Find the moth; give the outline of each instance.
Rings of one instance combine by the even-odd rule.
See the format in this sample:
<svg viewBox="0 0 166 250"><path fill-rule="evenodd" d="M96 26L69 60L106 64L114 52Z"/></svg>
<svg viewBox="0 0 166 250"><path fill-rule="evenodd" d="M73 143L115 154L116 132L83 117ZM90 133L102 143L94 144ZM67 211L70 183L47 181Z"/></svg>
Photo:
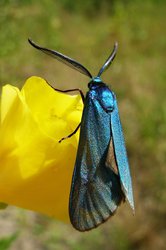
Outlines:
<svg viewBox="0 0 166 250"><path fill-rule="evenodd" d="M53 57L90 78L88 85L89 90L84 98L83 92L79 89L66 90L57 90L63 92L69 92L74 90L78 90L80 92L84 105L81 123L77 127L71 134L63 138L58 142L62 143L63 140L72 136L80 127L80 135L78 148L71 186L69 201L69 215L71 223L76 230L83 231L87 231L96 227L105 221L114 214L121 202L127 200L134 212L134 203L131 177L122 128L120 120L116 96L114 92L102 81L101 76L104 71L110 66L116 55L118 45L116 42L112 52L99 71L97 75L93 78L91 74L83 65L67 56L56 51L41 47L29 39L30 44L37 49Z"/></svg>

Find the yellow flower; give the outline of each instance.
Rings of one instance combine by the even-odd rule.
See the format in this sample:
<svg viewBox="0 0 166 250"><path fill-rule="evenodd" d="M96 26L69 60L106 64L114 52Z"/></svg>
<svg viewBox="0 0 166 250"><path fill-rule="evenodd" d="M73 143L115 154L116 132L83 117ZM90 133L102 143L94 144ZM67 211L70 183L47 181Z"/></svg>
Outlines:
<svg viewBox="0 0 166 250"><path fill-rule="evenodd" d="M68 207L69 196L72 174L74 166L77 148L78 144L79 132L78 132L70 138L58 143L61 138L70 134L77 126L81 119L83 106L80 95L73 96L55 91L42 79L38 77L31 77L26 82L21 91L17 88L10 85L3 86L1 101L0 124L0 201L6 203L47 214L65 222L69 222Z"/></svg>

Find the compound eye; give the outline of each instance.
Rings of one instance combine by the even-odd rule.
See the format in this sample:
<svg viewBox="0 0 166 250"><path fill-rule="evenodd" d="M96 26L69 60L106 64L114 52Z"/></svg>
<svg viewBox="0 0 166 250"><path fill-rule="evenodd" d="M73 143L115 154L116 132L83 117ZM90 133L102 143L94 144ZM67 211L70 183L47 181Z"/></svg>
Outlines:
<svg viewBox="0 0 166 250"><path fill-rule="evenodd" d="M91 89L93 85L93 81L90 81L88 84L88 88Z"/></svg>

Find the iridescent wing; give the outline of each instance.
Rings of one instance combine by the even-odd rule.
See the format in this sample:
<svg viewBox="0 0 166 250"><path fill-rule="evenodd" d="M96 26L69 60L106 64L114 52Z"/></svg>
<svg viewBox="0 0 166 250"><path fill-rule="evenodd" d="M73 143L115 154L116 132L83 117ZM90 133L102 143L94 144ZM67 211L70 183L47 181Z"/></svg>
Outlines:
<svg viewBox="0 0 166 250"><path fill-rule="evenodd" d="M132 184L129 166L127 154L125 144L124 137L120 120L118 109L117 100L116 102L116 98L114 95L115 99L114 104L114 109L112 113L111 114L111 124L113 143L114 151L119 173L121 185L126 198L128 201L130 205L134 212L134 201L133 197Z"/></svg>
<svg viewBox="0 0 166 250"><path fill-rule="evenodd" d="M69 214L72 225L79 231L86 231L98 226L114 214L117 208L124 199L124 195L121 189L119 176L113 170L107 166L107 156L111 137L110 114L106 113L98 101L92 97L90 92L88 92L85 102L85 106L82 118L81 127L80 138L75 167L72 181L69 205Z"/></svg>

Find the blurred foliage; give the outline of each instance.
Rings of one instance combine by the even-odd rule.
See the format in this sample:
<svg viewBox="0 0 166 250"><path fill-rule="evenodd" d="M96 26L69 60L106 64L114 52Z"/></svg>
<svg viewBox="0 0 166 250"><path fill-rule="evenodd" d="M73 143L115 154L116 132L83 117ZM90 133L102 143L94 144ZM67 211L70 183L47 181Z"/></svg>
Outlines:
<svg viewBox="0 0 166 250"><path fill-rule="evenodd" d="M14 235L8 236L10 237L0 238L0 250L6 250L10 249L11 244L17 239L17 234L12 234Z"/></svg>
<svg viewBox="0 0 166 250"><path fill-rule="evenodd" d="M1 202L0 202L0 209L4 209L9 205Z"/></svg>
<svg viewBox="0 0 166 250"><path fill-rule="evenodd" d="M74 58L85 65L94 75L105 60L112 49L115 40L119 41L119 50L116 59L111 67L103 76L104 81L108 83L112 82L111 86L116 93L119 101L119 106L126 139L134 186L136 205L136 217L132 216L128 206L123 205L112 219L92 232L81 234L72 229L70 225L65 225L39 215L34 215L26 213L21 210L11 213L12 208L7 208L5 216L16 223L16 229L21 231L11 250L18 249L21 243L21 250L34 249L66 249L82 250L87 249L124 250L165 249L166 242L165 238L166 200L165 190L166 186L166 171L165 167L166 159L166 100L165 95L166 91L165 54L166 49L165 22L166 5L165 0L147 0L143 1L135 0L100 1L96 0L75 1L71 0L54 1L50 0L0 0L0 7L0 34L0 85L7 83L21 86L28 76L37 75L45 78L53 85L60 89L81 88L86 91L88 79L77 72L70 69L49 57L34 50L27 42L27 38L30 37L39 44L57 50ZM29 241L29 248L23 245ZM1 231L6 220L1 225Z"/></svg>

